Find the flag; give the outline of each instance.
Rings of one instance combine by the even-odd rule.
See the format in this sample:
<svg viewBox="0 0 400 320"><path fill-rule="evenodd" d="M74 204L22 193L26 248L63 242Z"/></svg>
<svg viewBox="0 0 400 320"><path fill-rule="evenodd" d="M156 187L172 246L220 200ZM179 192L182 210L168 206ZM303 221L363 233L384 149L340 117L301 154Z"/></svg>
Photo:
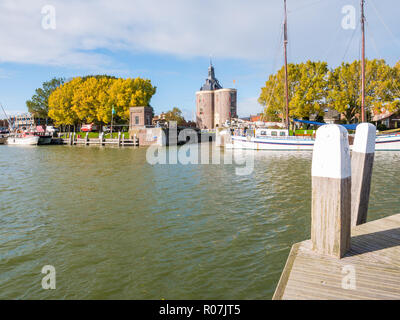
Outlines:
<svg viewBox="0 0 400 320"><path fill-rule="evenodd" d="M115 110L113 106L112 109L112 114L115 115Z"/></svg>

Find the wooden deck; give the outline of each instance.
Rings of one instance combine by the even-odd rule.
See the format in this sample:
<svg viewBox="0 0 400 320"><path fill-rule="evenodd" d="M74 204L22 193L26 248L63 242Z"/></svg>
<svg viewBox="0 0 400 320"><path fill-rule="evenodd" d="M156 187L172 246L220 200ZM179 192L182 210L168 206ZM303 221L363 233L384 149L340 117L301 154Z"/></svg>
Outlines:
<svg viewBox="0 0 400 320"><path fill-rule="evenodd" d="M273 299L283 299L287 300L302 299L312 300L319 299L327 300L336 299L390 299L400 300L400 213L386 218L371 222L352 228L351 248L342 259L320 255L311 250L312 244L310 240L295 244L292 248L280 280L275 292ZM354 288L347 288L346 280L349 275L349 270L354 270Z"/></svg>

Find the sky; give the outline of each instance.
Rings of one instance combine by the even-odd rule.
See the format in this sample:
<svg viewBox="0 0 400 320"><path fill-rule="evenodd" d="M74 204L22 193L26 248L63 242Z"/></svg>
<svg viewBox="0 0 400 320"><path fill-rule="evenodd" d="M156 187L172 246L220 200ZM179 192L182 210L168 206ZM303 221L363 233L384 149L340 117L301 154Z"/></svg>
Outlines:
<svg viewBox="0 0 400 320"><path fill-rule="evenodd" d="M211 57L215 68L216 76L224 87L238 88L238 115L243 116L260 113L263 109L257 102L261 89L269 75L281 68L283 63L282 40L283 0L61 0L0 0L0 101L9 114L28 112L25 103L44 82L54 77L71 77L95 74L107 74L126 78L143 77L151 80L158 90L151 102L156 114L177 107L182 110L186 119L193 119L195 112L195 93L204 83ZM288 16L288 60L295 63L311 60L327 61L330 67L335 67L343 61L352 61L360 58L360 0L287 0ZM366 45L367 59L381 58L391 65L400 60L400 21L399 16L400 2L393 0L366 0ZM356 19L355 29L349 28L351 13L342 11L344 6L354 6ZM348 23L343 27L343 19Z"/></svg>

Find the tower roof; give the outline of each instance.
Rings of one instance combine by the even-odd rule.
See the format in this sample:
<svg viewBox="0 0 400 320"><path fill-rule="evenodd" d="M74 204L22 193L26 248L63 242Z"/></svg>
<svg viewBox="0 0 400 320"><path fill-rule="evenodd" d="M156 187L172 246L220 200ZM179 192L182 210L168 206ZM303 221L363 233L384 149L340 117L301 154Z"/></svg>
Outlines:
<svg viewBox="0 0 400 320"><path fill-rule="evenodd" d="M207 78L205 83L201 88L200 90L202 91L206 91L222 89L222 87L219 82L215 77L215 73L214 68L211 61L210 60L210 65L208 69L208 78Z"/></svg>

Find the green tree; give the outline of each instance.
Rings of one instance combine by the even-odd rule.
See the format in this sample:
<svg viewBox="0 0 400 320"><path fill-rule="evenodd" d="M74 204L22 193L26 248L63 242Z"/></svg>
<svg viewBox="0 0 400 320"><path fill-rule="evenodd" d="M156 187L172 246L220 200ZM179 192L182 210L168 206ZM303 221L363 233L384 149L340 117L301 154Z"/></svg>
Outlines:
<svg viewBox="0 0 400 320"><path fill-rule="evenodd" d="M125 121L129 119L129 108L137 106L148 106L152 97L156 92L156 87L152 86L151 81L146 79L137 78L133 79L124 79L107 76L97 76L77 77L66 83L55 90L51 95L49 99L49 116L58 124L76 124L80 122L90 123L95 122L101 124L110 122L112 109L114 107L115 111L114 120L121 121Z"/></svg>
<svg viewBox="0 0 400 320"><path fill-rule="evenodd" d="M48 118L49 104L49 98L52 92L58 88L58 87L64 83L65 79L63 78L54 78L51 80L43 83L42 87L35 90L36 93L32 96L31 100L26 101L26 106L27 104L28 111L36 117L43 118Z"/></svg>
<svg viewBox="0 0 400 320"><path fill-rule="evenodd" d="M297 118L309 118L311 114L321 114L326 102L326 92L328 77L327 78L328 68L326 62L318 62L306 61L308 62L297 64L288 64L288 74L289 96L290 101L289 106L289 116ZM270 76L264 87L261 89L261 93L258 100L260 104L264 106L264 110L263 119L278 120L284 116L286 106L285 97L285 71L283 67L275 74Z"/></svg>
<svg viewBox="0 0 400 320"><path fill-rule="evenodd" d="M361 65L360 61L355 61L351 63L343 63L329 73L328 89L329 91L327 99L328 105L344 115L348 123L353 122L358 118L361 111ZM398 78L396 68L393 68L386 64L384 60L379 60L375 59L366 61L366 76L365 99L365 104L367 115L380 111L382 107L389 110L397 110L399 106L398 96L396 88L398 84Z"/></svg>
<svg viewBox="0 0 400 320"><path fill-rule="evenodd" d="M182 114L182 112L179 108L175 107L172 110L165 113L165 120L168 121L176 121L177 123L177 125L184 125L186 122Z"/></svg>

